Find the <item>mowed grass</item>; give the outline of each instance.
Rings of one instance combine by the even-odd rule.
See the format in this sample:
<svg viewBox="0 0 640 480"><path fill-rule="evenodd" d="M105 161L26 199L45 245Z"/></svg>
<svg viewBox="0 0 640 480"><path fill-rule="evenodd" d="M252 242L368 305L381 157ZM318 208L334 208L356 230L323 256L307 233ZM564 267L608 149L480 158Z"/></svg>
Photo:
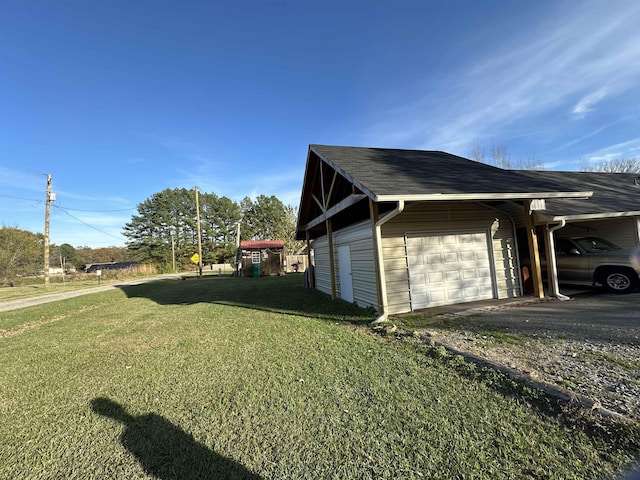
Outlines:
<svg viewBox="0 0 640 480"><path fill-rule="evenodd" d="M301 275L273 278L244 278L212 277L160 281L0 314L0 478L168 478L337 479L397 478L466 479L536 478L578 479L601 478L622 470L638 452L632 434L608 438L529 402L515 390L500 388L486 376L465 373L455 362L428 354L429 348L415 341L377 336L366 325L374 314L303 288Z"/></svg>

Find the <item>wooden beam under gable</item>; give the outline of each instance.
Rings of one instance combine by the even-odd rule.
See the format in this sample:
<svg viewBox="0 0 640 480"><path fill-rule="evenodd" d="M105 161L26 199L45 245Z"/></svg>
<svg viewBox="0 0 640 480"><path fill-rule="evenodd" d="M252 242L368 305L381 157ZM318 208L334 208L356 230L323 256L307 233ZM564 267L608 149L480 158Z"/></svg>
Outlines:
<svg viewBox="0 0 640 480"><path fill-rule="evenodd" d="M326 210L324 206L316 196L316 195L312 193L311 195L313 199L317 204L320 208L322 212L325 212Z"/></svg>
<svg viewBox="0 0 640 480"><path fill-rule="evenodd" d="M364 194L352 194L342 200L322 214L312 220L303 227L303 230L309 230L314 227L325 221L345 209L357 203L368 196Z"/></svg>
<svg viewBox="0 0 640 480"><path fill-rule="evenodd" d="M326 196L326 205L330 205L330 200L332 195L336 180L337 176L337 171L334 170L334 172L329 191Z"/></svg>

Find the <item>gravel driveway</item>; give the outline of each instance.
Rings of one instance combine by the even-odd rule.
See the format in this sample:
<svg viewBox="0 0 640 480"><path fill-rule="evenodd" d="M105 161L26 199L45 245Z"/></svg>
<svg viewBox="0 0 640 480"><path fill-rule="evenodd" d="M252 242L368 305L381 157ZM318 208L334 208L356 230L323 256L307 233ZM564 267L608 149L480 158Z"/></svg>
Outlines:
<svg viewBox="0 0 640 480"><path fill-rule="evenodd" d="M550 299L484 306L456 313L444 313L427 319L425 332L437 341L457 350L465 352L538 380L561 387L599 401L605 408L640 421L640 293L618 295L595 291L575 296L570 302Z"/></svg>

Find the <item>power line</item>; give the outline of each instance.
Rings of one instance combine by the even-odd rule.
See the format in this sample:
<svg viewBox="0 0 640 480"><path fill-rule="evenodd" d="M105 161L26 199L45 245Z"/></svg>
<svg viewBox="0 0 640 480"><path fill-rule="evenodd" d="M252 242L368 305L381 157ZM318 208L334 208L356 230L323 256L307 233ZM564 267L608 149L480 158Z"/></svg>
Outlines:
<svg viewBox="0 0 640 480"><path fill-rule="evenodd" d="M5 195L0 195L0 197L16 199L28 201L33 202L43 203L43 200L39 199L31 199L20 197L11 196Z"/></svg>
<svg viewBox="0 0 640 480"><path fill-rule="evenodd" d="M137 209L135 208L137 207L132 207L124 209L102 210L93 210L77 209L65 207L64 206L65 210L76 211L91 213L105 213L114 212L129 211ZM64 207L60 207L58 208L62 208Z"/></svg>
<svg viewBox="0 0 640 480"><path fill-rule="evenodd" d="M93 229L103 234L116 239L118 240L122 240L122 238L111 234L92 225L91 225L84 221L76 217L70 213L64 208L56 205L52 205L56 208L60 210L72 218L88 227Z"/></svg>
<svg viewBox="0 0 640 480"><path fill-rule="evenodd" d="M101 210L95 210L77 209L65 207L57 206L59 208L63 208L70 211L78 211L90 213L105 213L116 212L136 210L136 207L131 207L123 209ZM21 197L12 196L4 195L0 195L0 197L16 199L35 202L42 203L42 200L32 199Z"/></svg>

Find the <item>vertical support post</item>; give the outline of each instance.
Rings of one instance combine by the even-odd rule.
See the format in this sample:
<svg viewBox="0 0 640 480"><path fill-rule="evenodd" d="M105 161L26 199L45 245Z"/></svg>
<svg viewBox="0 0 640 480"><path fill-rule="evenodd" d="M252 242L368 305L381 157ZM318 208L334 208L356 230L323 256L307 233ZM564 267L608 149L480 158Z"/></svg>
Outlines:
<svg viewBox="0 0 640 480"><path fill-rule="evenodd" d="M308 284L309 288L315 288L315 276L314 267L312 263L311 248L311 236L309 231L306 231L307 256L308 258L307 264Z"/></svg>
<svg viewBox="0 0 640 480"><path fill-rule="evenodd" d="M338 298L337 297L335 262L334 248L332 228L332 222L329 217L326 221L326 227L328 239L329 257L330 268L331 286L331 300Z"/></svg>
<svg viewBox="0 0 640 480"><path fill-rule="evenodd" d="M532 280L533 278L534 295L540 298L544 298L544 291L543 289L538 241L533 213L531 209L531 200L525 200L524 202L525 218L530 255Z"/></svg>
<svg viewBox="0 0 640 480"><path fill-rule="evenodd" d="M51 175L46 173L47 179L46 195L45 208L45 220L44 243L44 286L47 287L49 286L49 275L50 261L49 257L50 253L50 244L49 240L50 232L50 214L51 192Z"/></svg>
<svg viewBox="0 0 640 480"><path fill-rule="evenodd" d="M59 248L59 259L61 270L63 284L65 284L65 267L61 250L60 246Z"/></svg>
<svg viewBox="0 0 640 480"><path fill-rule="evenodd" d="M544 233L544 239L547 274L547 284L550 290L553 283L553 271L554 267L552 261L552 252L553 248L550 242L550 235L554 235L551 233L548 225L544 225L543 229Z"/></svg>
<svg viewBox="0 0 640 480"><path fill-rule="evenodd" d="M239 276L240 254L241 256L240 247L240 228L241 226L239 221L237 224L236 232L235 245L234 268L235 276Z"/></svg>
<svg viewBox="0 0 640 480"><path fill-rule="evenodd" d="M173 230L171 233L172 258L172 260L173 272L176 273L176 266L175 247L175 238Z"/></svg>
<svg viewBox="0 0 640 480"><path fill-rule="evenodd" d="M199 206L199 190L197 186L195 188L196 211L197 219L197 228L198 250L198 256L199 254L198 262L198 266L199 276L202 276L202 254L201 231L200 217Z"/></svg>
<svg viewBox="0 0 640 480"><path fill-rule="evenodd" d="M369 206L371 222L373 245L375 264L376 285L377 301L377 309L379 314L382 314L384 306L383 304L382 283L381 271L379 267L381 263L381 245L379 245L379 241L380 241L376 225L379 219L379 215L378 204L369 197Z"/></svg>

